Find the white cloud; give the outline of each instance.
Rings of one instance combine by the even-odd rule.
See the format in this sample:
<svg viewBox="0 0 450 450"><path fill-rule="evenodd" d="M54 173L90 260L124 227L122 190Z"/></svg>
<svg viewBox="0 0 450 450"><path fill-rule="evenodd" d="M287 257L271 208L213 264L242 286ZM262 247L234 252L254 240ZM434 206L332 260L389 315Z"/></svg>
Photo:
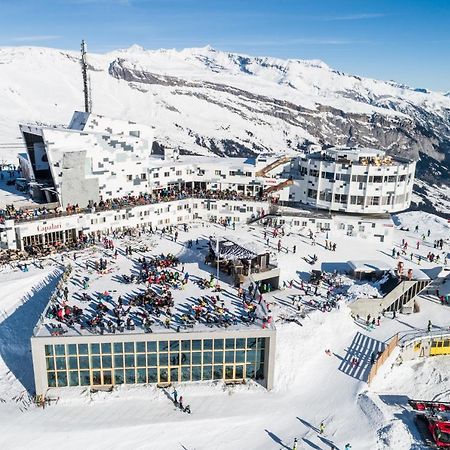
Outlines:
<svg viewBox="0 0 450 450"><path fill-rule="evenodd" d="M15 42L39 42L44 41L55 40L61 38L61 36L57 35L32 35L30 36L18 36L10 39L10 41Z"/></svg>
<svg viewBox="0 0 450 450"><path fill-rule="evenodd" d="M323 20L328 21L348 21L361 20L372 19L381 18L386 16L386 14L382 13L361 13L357 14L353 14L337 16L326 16L322 18Z"/></svg>

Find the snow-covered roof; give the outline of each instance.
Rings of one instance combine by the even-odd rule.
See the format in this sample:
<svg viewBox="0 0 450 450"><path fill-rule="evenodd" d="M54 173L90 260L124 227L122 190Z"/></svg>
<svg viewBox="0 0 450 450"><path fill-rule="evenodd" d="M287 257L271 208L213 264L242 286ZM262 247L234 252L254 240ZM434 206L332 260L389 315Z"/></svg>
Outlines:
<svg viewBox="0 0 450 450"><path fill-rule="evenodd" d="M367 273L376 272L388 271L394 268L389 264L379 260L351 260L347 262L348 264L354 272L363 272Z"/></svg>
<svg viewBox="0 0 450 450"><path fill-rule="evenodd" d="M228 260L247 259L252 259L259 255L267 253L267 250L261 245L255 242L250 242L233 236L232 238L222 237L218 239L219 249L218 247L219 258ZM214 252L217 253L217 245L216 238L211 238L211 245Z"/></svg>

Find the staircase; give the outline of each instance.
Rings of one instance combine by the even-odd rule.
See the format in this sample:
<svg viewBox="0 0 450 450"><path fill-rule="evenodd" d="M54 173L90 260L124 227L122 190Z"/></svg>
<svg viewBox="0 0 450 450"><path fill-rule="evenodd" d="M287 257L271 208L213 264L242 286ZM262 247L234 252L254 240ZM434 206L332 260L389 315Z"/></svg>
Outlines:
<svg viewBox="0 0 450 450"><path fill-rule="evenodd" d="M388 294L383 298L381 305L384 310L393 312L394 311L399 311L408 303L415 299L416 296L422 291L430 284L431 280L419 280L415 281L403 281L395 288Z"/></svg>
<svg viewBox="0 0 450 450"><path fill-rule="evenodd" d="M282 182L272 186L268 187L264 192L265 194L269 194L280 190L284 188L293 184L293 180L291 179L289 179Z"/></svg>
<svg viewBox="0 0 450 450"><path fill-rule="evenodd" d="M270 171L283 164L285 164L289 162L294 158L290 156L284 156L274 161L268 165L256 172L256 176L261 177L263 177L267 175Z"/></svg>
<svg viewBox="0 0 450 450"><path fill-rule="evenodd" d="M382 298L360 298L349 305L350 308L353 313L365 317L369 314L373 317L377 316L383 311L397 312L408 306L412 307L415 298L430 284L431 280L416 280L414 281L402 281L393 289Z"/></svg>

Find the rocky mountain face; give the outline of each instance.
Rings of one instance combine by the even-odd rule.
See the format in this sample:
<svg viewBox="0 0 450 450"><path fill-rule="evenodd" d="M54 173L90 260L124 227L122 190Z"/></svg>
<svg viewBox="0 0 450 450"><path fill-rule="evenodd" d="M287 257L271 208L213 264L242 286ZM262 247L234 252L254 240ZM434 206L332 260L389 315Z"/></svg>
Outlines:
<svg viewBox="0 0 450 450"><path fill-rule="evenodd" d="M148 51L134 45L131 49L115 51L104 55L89 55L94 113L120 117L153 125L155 132L154 148L175 147L186 153L199 154L213 153L219 156L251 156L263 152L280 154L299 152L310 144L365 146L381 148L391 153L418 159L418 176L422 183L417 191L424 207L431 196L427 192L434 185L450 185L450 97L446 94L436 93L399 84L358 77L335 71L320 61L287 60L265 57L253 57L217 51L209 47L197 49ZM50 49L20 48L0 48L0 93L5 101L0 106L0 133L0 142L17 136L17 121L67 122L72 110L83 108L78 53Z"/></svg>

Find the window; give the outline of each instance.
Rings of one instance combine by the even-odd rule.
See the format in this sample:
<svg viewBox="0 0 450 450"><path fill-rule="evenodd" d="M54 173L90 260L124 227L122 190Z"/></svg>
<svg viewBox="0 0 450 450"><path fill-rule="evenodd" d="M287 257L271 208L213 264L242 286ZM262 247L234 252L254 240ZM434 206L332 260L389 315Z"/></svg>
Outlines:
<svg viewBox="0 0 450 450"><path fill-rule="evenodd" d="M220 177L221 173L221 170L215 170L215 175L219 175Z"/></svg>
<svg viewBox="0 0 450 450"><path fill-rule="evenodd" d="M317 190L309 189L308 188L308 192L307 196L310 198L316 198L317 196Z"/></svg>
<svg viewBox="0 0 450 450"><path fill-rule="evenodd" d="M345 204L348 202L348 195L346 194L335 194L334 197L334 201L338 203Z"/></svg>
<svg viewBox="0 0 450 450"><path fill-rule="evenodd" d="M334 173L332 172L321 172L321 178L329 180L334 180Z"/></svg>
<svg viewBox="0 0 450 450"><path fill-rule="evenodd" d="M319 199L323 201L331 202L332 200L332 194L331 192L321 191L319 194Z"/></svg>
<svg viewBox="0 0 450 450"><path fill-rule="evenodd" d="M146 173L142 173L140 176L141 180L145 180L147 179L147 175Z"/></svg>
<svg viewBox="0 0 450 450"><path fill-rule="evenodd" d="M127 175L127 181L132 181L132 175Z"/></svg>
<svg viewBox="0 0 450 450"><path fill-rule="evenodd" d="M176 339L169 341L106 342L85 344L48 345L44 348L48 387L103 385L119 384L184 382L208 380L236 380L248 378L256 379L264 376L265 338L233 338L211 339Z"/></svg>

